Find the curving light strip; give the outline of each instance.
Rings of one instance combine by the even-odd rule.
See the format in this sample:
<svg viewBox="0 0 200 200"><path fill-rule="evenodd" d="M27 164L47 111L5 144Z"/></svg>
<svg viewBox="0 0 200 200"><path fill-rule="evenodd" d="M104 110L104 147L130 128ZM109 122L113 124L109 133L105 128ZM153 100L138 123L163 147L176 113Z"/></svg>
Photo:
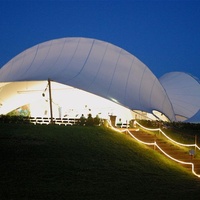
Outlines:
<svg viewBox="0 0 200 200"><path fill-rule="evenodd" d="M153 131L159 131L168 139L172 142L178 145L186 147L196 147L199 151L200 149L200 147L196 144L186 144L180 143L172 139L168 136L159 128L151 129L152 128L147 128L143 126L136 121L134 122L142 128L146 130Z"/></svg>
<svg viewBox="0 0 200 200"><path fill-rule="evenodd" d="M166 156L172 160L181 164L187 165L191 165L191 169L193 174L199 178L200 178L200 175L195 172L194 167L194 163L190 162L184 162L174 158L165 152L156 142L157 141L149 143L148 142L144 142L135 137L128 129L124 129L120 130L112 126L110 122L108 121L109 124L112 129L116 131L121 133L126 132L128 132L130 136L140 143L147 145L156 147ZM146 128L144 127L147 130L152 130L147 128ZM170 137L171 141L173 141L175 140L172 140ZM161 129L157 129L155 130L159 130ZM177 144L178 142L175 141ZM138 121L137 124L139 124ZM143 127L142 125L140 126ZM167 137L168 139L168 136Z"/></svg>
<svg viewBox="0 0 200 200"><path fill-rule="evenodd" d="M200 178L200 175L195 172L194 169L194 163L190 162L184 162L174 158L169 155L163 150L160 148L156 142L154 142L156 147L165 155L172 160L182 164L189 165L191 165L192 169L192 173L199 178Z"/></svg>

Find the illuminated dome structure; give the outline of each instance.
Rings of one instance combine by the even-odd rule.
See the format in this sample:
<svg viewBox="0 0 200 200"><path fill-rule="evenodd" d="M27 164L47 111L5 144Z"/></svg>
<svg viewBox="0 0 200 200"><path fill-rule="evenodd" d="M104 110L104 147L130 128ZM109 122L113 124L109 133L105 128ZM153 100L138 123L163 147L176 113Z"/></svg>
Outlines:
<svg viewBox="0 0 200 200"><path fill-rule="evenodd" d="M0 69L0 114L5 114L27 103L27 99L24 95L30 94L31 103L36 99L41 100L42 93L46 92L47 86L47 80L51 80L55 84L62 84L61 88L66 87L65 89L56 89L59 90L67 90L67 87L87 92L99 96L127 109L138 113L145 112L156 119L177 121L177 114L182 115L177 109L173 104L171 93L166 92L168 89L164 81L160 82L147 66L130 53L121 48L109 43L95 39L83 38L62 38L45 42L32 47L24 51L12 59ZM70 93L64 97L61 97L62 94L53 94L53 98L57 98L56 103L59 108L59 99L68 100L71 95ZM196 113L194 111L185 117L184 120ZM200 91L199 86L197 86L197 92ZM36 93L40 94L37 99ZM19 100L23 95L23 100ZM12 100L16 103L11 103Z"/></svg>
<svg viewBox="0 0 200 200"><path fill-rule="evenodd" d="M177 122L178 121L184 121L188 120L198 113L198 112L200 108L200 85L197 79L196 79L190 75L182 72L172 72L164 75L159 79L161 83L165 89L171 102L172 102L173 107Z"/></svg>

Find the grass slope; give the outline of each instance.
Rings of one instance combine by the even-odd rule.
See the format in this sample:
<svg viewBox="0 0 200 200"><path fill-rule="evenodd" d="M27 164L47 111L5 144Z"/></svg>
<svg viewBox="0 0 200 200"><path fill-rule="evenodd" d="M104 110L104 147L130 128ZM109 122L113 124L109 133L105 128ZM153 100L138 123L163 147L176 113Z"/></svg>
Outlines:
<svg viewBox="0 0 200 200"><path fill-rule="evenodd" d="M101 127L79 127L43 126L4 124L0 124L0 200L6 199L19 200L71 199L75 200L80 199L88 200L103 199L114 200L141 199L190 199L194 200L200 198L200 180L191 175L182 168L172 162L165 160L165 158L154 151L145 147L137 143L127 135L114 132L108 129Z"/></svg>

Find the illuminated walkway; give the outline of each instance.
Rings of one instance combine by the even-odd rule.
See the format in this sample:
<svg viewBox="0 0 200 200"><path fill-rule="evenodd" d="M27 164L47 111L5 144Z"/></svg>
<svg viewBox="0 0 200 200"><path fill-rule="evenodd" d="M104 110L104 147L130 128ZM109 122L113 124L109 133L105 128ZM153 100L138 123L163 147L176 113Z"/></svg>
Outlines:
<svg viewBox="0 0 200 200"><path fill-rule="evenodd" d="M193 174L199 178L200 178L200 156L195 154L194 156L189 154L193 154L196 150L196 154L200 149L196 144L185 144L179 143L175 141L170 138L160 129L153 129L150 131L157 131L157 133L148 133L143 131L138 128L136 129L137 128L133 129L114 129L123 132L124 132L129 135L140 143L142 143L152 148L168 157L170 159L180 164L184 167L191 171L192 171ZM146 127L142 127L139 123L136 124L144 129Z"/></svg>

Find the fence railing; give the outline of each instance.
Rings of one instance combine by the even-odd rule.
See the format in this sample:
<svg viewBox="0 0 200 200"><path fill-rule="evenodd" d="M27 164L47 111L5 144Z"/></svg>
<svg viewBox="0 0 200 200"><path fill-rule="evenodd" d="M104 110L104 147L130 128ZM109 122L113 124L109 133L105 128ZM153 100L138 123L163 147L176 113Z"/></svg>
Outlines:
<svg viewBox="0 0 200 200"><path fill-rule="evenodd" d="M78 123L79 119L75 118L53 118L53 122L54 124L63 125L73 125ZM51 123L51 118L45 117L30 117L30 122L34 124L45 124L47 125Z"/></svg>

